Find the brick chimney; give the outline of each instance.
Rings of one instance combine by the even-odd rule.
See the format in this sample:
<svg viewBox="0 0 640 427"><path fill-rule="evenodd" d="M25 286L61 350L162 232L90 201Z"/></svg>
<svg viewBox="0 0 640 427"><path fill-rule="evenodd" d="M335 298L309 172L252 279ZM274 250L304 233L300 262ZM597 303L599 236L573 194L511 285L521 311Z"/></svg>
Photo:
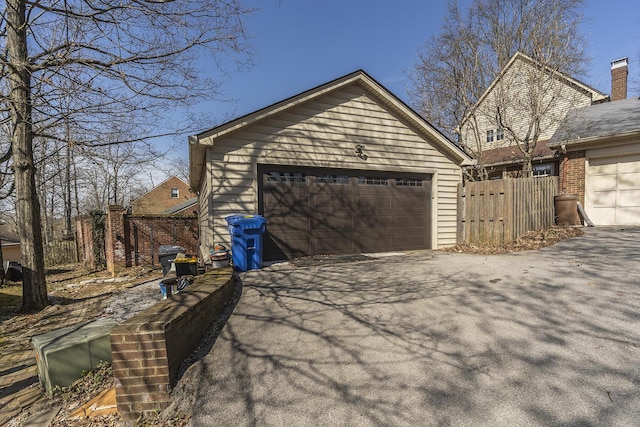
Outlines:
<svg viewBox="0 0 640 427"><path fill-rule="evenodd" d="M615 101L627 98L627 88L628 66L628 59L627 57L611 62L611 100Z"/></svg>

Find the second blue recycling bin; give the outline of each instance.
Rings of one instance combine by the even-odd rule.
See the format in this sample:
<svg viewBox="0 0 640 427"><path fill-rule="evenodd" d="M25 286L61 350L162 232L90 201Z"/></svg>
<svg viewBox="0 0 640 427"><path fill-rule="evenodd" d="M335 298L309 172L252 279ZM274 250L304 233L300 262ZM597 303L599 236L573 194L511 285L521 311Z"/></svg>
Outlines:
<svg viewBox="0 0 640 427"><path fill-rule="evenodd" d="M267 219L260 215L233 215L225 218L227 222L232 244L232 259L235 270L242 271L246 271L254 269L260 269L262 265L263 241L263 234L265 230Z"/></svg>

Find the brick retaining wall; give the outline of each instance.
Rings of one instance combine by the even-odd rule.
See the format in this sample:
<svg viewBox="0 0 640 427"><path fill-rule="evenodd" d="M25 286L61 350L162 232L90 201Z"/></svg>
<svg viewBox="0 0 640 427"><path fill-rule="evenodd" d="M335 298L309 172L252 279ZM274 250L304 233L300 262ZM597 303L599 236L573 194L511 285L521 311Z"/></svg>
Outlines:
<svg viewBox="0 0 640 427"><path fill-rule="evenodd" d="M165 409L169 402L171 389L175 384L180 365L199 343L203 334L221 312L233 293L235 278L230 268L217 269L196 278L195 282L185 290L139 313L111 331L112 364L114 371L117 407L120 414L125 421L134 421L142 417L152 417L159 411Z"/></svg>

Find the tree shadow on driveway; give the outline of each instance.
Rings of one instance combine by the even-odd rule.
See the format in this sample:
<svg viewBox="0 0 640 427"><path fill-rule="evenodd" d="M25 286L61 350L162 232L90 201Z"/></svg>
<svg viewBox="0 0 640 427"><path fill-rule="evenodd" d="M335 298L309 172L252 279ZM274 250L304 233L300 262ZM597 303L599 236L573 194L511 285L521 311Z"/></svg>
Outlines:
<svg viewBox="0 0 640 427"><path fill-rule="evenodd" d="M243 295L210 353L193 367L194 404L191 425L633 425L640 417L640 368L637 362L640 351L640 251L638 230L596 229L579 238L571 239L536 252L485 256L428 252L344 264L301 267L282 265L242 274Z"/></svg>

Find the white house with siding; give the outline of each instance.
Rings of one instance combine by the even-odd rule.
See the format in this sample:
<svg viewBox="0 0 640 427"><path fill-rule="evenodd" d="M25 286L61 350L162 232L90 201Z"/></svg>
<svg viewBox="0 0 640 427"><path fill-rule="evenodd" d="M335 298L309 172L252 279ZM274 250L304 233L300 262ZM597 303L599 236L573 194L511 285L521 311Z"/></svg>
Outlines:
<svg viewBox="0 0 640 427"><path fill-rule="evenodd" d="M206 255L216 243L230 244L225 217L235 214L262 214L268 219L264 245L264 259L278 259L321 254L375 252L446 247L456 243L457 184L462 180L461 167L471 163L471 159L447 138L365 72L357 71L189 138L190 186L198 193L199 203L201 252Z"/></svg>
<svg viewBox="0 0 640 427"><path fill-rule="evenodd" d="M569 110L607 101L607 95L563 73L543 65L521 52L517 52L481 96L472 110L466 116L458 130L460 143L482 163L488 168L491 177L501 177L507 175L509 171L518 171L522 168L523 155L510 135L510 131L521 141L525 140L527 135L536 136L538 142L533 156L534 164L534 175L558 175L558 165L554 150L548 149L547 144ZM503 128L501 123L510 129Z"/></svg>

